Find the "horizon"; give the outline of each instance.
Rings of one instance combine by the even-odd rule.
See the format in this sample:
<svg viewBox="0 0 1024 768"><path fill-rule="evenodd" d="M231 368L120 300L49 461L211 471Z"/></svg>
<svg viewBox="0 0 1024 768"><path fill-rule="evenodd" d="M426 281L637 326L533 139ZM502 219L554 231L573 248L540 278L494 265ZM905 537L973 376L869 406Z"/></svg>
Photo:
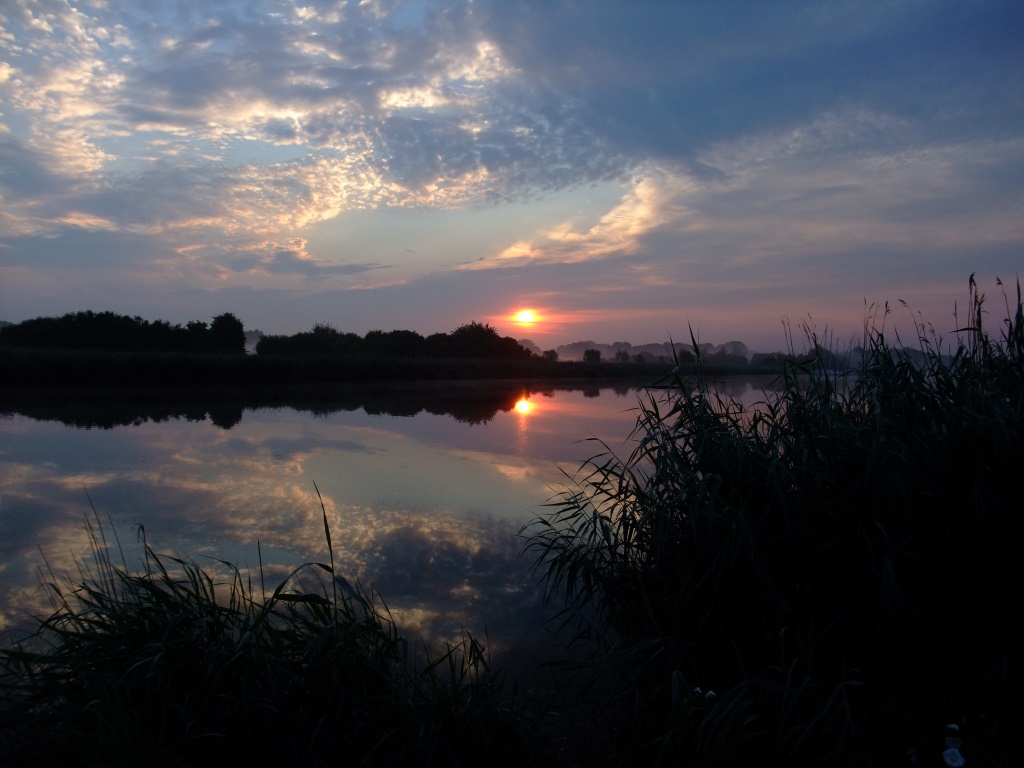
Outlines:
<svg viewBox="0 0 1024 768"><path fill-rule="evenodd" d="M639 348L658 345L668 345L687 350L692 349L692 341L681 342L669 337L661 341L653 340L641 342L619 339L612 341L603 341L584 336L570 341L554 342L546 349L558 349L586 344L612 348L623 345L633 348ZM734 338L722 341L709 341L696 335L695 339L701 347L708 345L716 349L738 342L748 347L748 354L769 354L787 351L782 347L771 349L752 348L741 338ZM259 328L246 326L243 318L237 318L242 324L246 337L257 333L261 336L288 335L294 334L279 334ZM512 338L525 347L529 343L544 352L545 348L535 342L532 338L510 334L502 334L498 331L499 335ZM411 329L389 328L379 328L374 330L386 332L397 331L412 331L426 337L430 335ZM167 321L163 318L146 317L139 315L131 317L138 317L148 322ZM0 326L18 324L0 317ZM107 310L78 310L82 312L92 311L98 314ZM350 333L348 329L334 328L341 333ZM470 320L458 325L460 326L480 321ZM458 326L447 331L439 331L439 333L452 333ZM184 327L185 323L172 323L170 324ZM33 319L40 319L54 316L41 316ZM205 323L203 318L191 318ZM311 327L300 332L312 331ZM356 334L365 338L366 333ZM803 337L803 333L793 335Z"/></svg>
<svg viewBox="0 0 1024 768"><path fill-rule="evenodd" d="M804 320L843 343L860 337L871 307L892 307L886 326L911 335L922 322L949 338L973 273L997 320L1003 307L997 282L1019 279L1024 251L1024 58L1024 5L1006 0L923 0L913 6L802 1L782 8L729 1L708 5L434 0L338 2L331 0L159 4L14 0L0 15L0 318L13 322L89 309L182 323L231 311L250 328L291 336L321 322L362 335L372 329L447 332L472 319L547 350L580 340L611 339L642 346L654 338L740 342L767 353L786 348L786 318L796 335Z"/></svg>

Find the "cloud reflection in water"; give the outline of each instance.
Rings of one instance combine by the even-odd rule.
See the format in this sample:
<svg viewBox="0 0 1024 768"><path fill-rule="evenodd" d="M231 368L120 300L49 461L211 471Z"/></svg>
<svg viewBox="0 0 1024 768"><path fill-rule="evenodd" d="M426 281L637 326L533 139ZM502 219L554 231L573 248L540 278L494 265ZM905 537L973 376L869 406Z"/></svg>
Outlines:
<svg viewBox="0 0 1024 768"><path fill-rule="evenodd" d="M327 559L316 483L323 495L340 574L379 590L406 629L436 638L452 638L464 627L487 638L492 651L529 644L529 629L539 630L540 600L514 535L562 481L589 453L589 446L574 441L597 434L614 444L629 433L635 399L630 389L593 398L570 388L525 394L521 386L500 394L501 407L490 409L487 393L463 387L456 395L464 405L453 414L434 393L412 416L389 415L379 404L356 408L350 398L339 408L236 407L241 417L228 429L197 417L201 404L179 414L165 403L142 418L119 401L112 415L94 402L81 412L37 400L0 421L0 543L0 629L23 626L27 615L47 612L38 570L41 550L56 572L75 571L75 559L90 552L82 518L92 506L119 536L130 564L142 554L133 539L139 523L157 551L195 558L205 567L215 555L253 570L256 584L258 541L269 588L301 562ZM514 405L523 397L536 404L525 413Z"/></svg>

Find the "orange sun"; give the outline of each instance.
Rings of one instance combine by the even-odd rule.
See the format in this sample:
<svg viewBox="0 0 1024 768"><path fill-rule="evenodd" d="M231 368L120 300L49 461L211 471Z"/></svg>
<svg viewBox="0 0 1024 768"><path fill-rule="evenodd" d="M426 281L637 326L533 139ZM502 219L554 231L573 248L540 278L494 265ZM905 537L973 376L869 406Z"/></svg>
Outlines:
<svg viewBox="0 0 1024 768"><path fill-rule="evenodd" d="M533 310L525 309L516 314L515 317L516 322L523 324L531 324L537 320L536 314Z"/></svg>

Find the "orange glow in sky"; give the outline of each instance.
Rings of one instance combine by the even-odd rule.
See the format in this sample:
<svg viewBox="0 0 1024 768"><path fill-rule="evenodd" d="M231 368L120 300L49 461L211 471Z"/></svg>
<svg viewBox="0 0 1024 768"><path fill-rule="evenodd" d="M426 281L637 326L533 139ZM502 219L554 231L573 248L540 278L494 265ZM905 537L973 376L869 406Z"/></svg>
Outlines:
<svg viewBox="0 0 1024 768"><path fill-rule="evenodd" d="M527 325L536 322L537 316L533 310L525 309L518 312L515 316L515 321L521 324Z"/></svg>

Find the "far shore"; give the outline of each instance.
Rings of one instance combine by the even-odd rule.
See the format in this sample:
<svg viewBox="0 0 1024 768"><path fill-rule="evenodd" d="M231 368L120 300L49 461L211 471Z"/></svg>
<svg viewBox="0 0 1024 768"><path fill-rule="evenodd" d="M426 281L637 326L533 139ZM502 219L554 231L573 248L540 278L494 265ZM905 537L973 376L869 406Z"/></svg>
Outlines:
<svg viewBox="0 0 1024 768"><path fill-rule="evenodd" d="M91 390L150 391L254 390L298 386L386 382L499 381L547 382L564 381L611 382L632 379L655 383L675 370L685 375L702 373L713 376L777 375L783 372L782 365L751 364L741 358L724 364L637 362L600 362L448 358L263 357L251 354L237 355L0 349L0 393L26 389L36 394Z"/></svg>

